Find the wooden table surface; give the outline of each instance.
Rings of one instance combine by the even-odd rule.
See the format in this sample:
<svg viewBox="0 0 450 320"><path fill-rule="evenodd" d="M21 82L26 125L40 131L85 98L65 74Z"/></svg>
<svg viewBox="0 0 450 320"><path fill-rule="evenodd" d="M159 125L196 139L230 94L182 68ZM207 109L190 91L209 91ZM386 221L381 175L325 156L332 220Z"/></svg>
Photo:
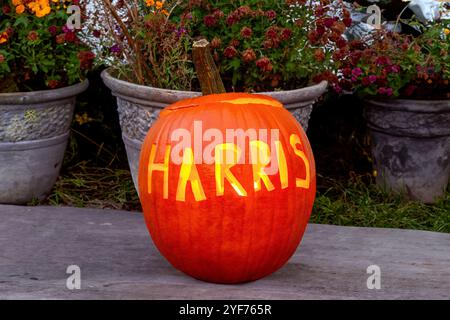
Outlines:
<svg viewBox="0 0 450 320"><path fill-rule="evenodd" d="M359 228L310 224L301 245L288 264L271 276L255 282L238 285L216 285L195 280L172 268L160 255L152 243L147 231L141 214L108 210L43 207L0 206L0 299L450 299L450 234L391 229ZM78 265L81 270L81 290L69 290L66 286L66 281L69 276L66 272L68 265ZM381 289L367 289L367 279L372 275L367 273L367 267L377 265L380 269Z"/></svg>

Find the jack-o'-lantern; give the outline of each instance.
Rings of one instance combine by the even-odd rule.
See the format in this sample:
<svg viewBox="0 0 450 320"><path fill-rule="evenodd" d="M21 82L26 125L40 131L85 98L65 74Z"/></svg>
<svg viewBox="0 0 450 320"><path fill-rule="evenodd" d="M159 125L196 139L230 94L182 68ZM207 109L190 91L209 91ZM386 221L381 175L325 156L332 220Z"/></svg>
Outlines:
<svg viewBox="0 0 450 320"><path fill-rule="evenodd" d="M276 100L268 96L239 93L210 95L178 102L164 109L150 130L142 147L139 174L139 192L147 226L156 246L164 257L176 268L195 278L216 283L237 283L255 280L272 273L285 264L295 251L301 240L311 213L316 191L316 180L314 158L306 135L293 116Z"/></svg>

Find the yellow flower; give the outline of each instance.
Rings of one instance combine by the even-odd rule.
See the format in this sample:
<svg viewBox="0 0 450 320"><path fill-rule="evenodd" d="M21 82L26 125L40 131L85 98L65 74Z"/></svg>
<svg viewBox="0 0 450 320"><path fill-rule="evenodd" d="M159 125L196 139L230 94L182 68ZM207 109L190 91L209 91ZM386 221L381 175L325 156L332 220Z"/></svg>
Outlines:
<svg viewBox="0 0 450 320"><path fill-rule="evenodd" d="M4 32L0 34L0 44L2 44L6 42L7 42L9 37L7 32Z"/></svg>
<svg viewBox="0 0 450 320"><path fill-rule="evenodd" d="M16 9L15 8L17 14L21 14L24 13L25 9L25 6L22 4L21 4L17 6Z"/></svg>
<svg viewBox="0 0 450 320"><path fill-rule="evenodd" d="M450 29L446 28L444 28L444 33L445 35L449 35L450 33Z"/></svg>

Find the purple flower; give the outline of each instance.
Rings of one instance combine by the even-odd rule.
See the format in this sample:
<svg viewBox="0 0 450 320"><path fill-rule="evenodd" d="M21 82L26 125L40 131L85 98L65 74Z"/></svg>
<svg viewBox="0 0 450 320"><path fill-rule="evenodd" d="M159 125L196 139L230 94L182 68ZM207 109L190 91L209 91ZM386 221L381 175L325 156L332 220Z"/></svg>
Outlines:
<svg viewBox="0 0 450 320"><path fill-rule="evenodd" d="M339 94L340 93L344 90L342 88L339 84L335 84L333 87L335 91L335 92Z"/></svg>
<svg viewBox="0 0 450 320"><path fill-rule="evenodd" d="M181 27L177 29L176 28L175 32L177 36L178 37L182 37L185 33L186 35L187 31L186 28L182 27Z"/></svg>
<svg viewBox="0 0 450 320"><path fill-rule="evenodd" d="M57 26L53 25L49 27L48 30L54 37L58 31L58 30Z"/></svg>
<svg viewBox="0 0 450 320"><path fill-rule="evenodd" d="M110 51L113 53L119 53L121 52L121 48L120 45L116 44L114 45L110 48Z"/></svg>

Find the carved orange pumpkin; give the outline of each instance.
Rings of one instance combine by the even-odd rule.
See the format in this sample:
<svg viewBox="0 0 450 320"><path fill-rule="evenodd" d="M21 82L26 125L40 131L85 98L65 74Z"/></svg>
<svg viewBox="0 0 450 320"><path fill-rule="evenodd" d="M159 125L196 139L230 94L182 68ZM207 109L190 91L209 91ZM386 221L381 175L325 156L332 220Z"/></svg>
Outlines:
<svg viewBox="0 0 450 320"><path fill-rule="evenodd" d="M174 267L198 279L220 283L236 283L256 280L275 271L285 264L295 251L304 233L314 203L316 187L315 164L308 140L303 130L290 113L277 101L267 96L237 93L212 95L180 101L164 109L150 130L142 147L139 174L139 191L147 226L156 246Z"/></svg>

